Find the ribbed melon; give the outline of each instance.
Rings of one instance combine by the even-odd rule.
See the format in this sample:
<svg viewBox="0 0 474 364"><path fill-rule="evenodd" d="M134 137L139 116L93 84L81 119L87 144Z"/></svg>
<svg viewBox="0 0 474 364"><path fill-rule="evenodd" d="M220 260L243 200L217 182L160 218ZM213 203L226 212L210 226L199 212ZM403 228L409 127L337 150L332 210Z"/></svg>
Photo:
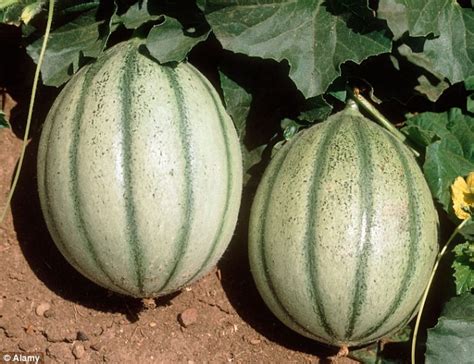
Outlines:
<svg viewBox="0 0 474 364"><path fill-rule="evenodd" d="M385 130L362 116L357 109L347 108L329 119L302 132L279 150L265 172L257 192L251 211L249 254L252 273L263 299L276 316L289 327L306 336L325 343L343 346L360 345L374 341L402 327L413 317L437 255L437 238L438 220L431 195L421 171L409 149Z"/></svg>
<svg viewBox="0 0 474 364"><path fill-rule="evenodd" d="M48 228L58 248L70 263L85 276L100 285L116 292L138 297L149 297L163 295L177 290L202 276L214 266L228 245L235 227L240 201L242 178L241 155L236 131L217 94L208 81L191 64L183 63L174 67L162 66L138 52L138 43L128 42L115 45L94 63L78 72L62 90L49 113L41 136L38 158L38 180L41 205Z"/></svg>

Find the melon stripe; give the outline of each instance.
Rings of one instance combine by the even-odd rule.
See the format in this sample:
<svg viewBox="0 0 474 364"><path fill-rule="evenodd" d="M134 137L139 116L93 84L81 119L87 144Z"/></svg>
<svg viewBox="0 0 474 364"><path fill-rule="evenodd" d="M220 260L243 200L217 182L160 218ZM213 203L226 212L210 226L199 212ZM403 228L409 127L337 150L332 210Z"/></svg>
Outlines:
<svg viewBox="0 0 474 364"><path fill-rule="evenodd" d="M373 221L375 215L372 192L373 170L371 158L371 151L369 146L371 139L367 133L365 128L359 128L358 123L349 123L353 131L354 141L363 140L363 143L354 143L357 148L357 153L359 161L360 181L362 181L359 199L367 209L365 213L361 214L358 226L362 227L358 241L362 242L362 248L358 257L357 267L352 285L354 288L352 292L352 302L350 305L350 310L347 329L345 335L345 339L349 339L353 334L354 327L359 317L366 298L366 294L367 274L366 270L372 244L370 240Z"/></svg>
<svg viewBox="0 0 474 364"><path fill-rule="evenodd" d="M273 188L281 173L282 167L286 160L291 149L292 141L284 147L278 155L278 159L274 159L274 164L272 172L269 176L268 183L265 187L266 191L264 192L263 203L258 219L258 225L261 227L258 236L259 241L258 246L259 248L258 253L260 257L262 265L262 272L265 279L264 281L271 292L274 300L280 310L285 313L286 317L291 323L295 327L303 333L314 338L319 338L314 334L309 332L307 328L294 317L288 310L280 298L272 279L268 265L266 251L271 248L267 247L265 236L265 230L267 222L268 211L271 209L270 204ZM304 138L297 138L296 143L302 139Z"/></svg>
<svg viewBox="0 0 474 364"><path fill-rule="evenodd" d="M71 138L72 142L68 153L69 159L69 168L70 191L72 199L74 202L74 214L77 221L77 228L78 232L82 237L85 244L85 248L101 273L107 278L112 285L122 292L124 291L120 284L114 280L110 274L106 270L104 265L99 258L93 244L86 227L83 215L82 203L79 192L78 171L79 163L78 152L78 148L80 140L80 131L84 109L87 104L85 100L88 94L92 79L95 75L97 71L109 59L105 57L97 62L90 68L86 72L83 86L80 91L79 100L76 104L77 106L73 116L73 129Z"/></svg>
<svg viewBox="0 0 474 364"><path fill-rule="evenodd" d="M203 268L207 266L212 258L214 257L218 243L222 239L222 235L224 231L224 227L227 221L227 217L229 210L231 195L234 188L233 183L233 172L231 167L233 163L230 148L230 144L229 131L225 124L225 116L218 100L216 98L215 90L212 90L207 81L199 72L196 72L194 68L190 68L194 74L195 77L200 80L201 83L210 95L211 95L214 108L219 119L219 124L224 141L225 149L225 158L226 164L225 166L227 179L226 184L226 193L223 211L223 215L220 219L220 224L210 249L201 266L191 278L186 281L185 285L196 278L204 270Z"/></svg>
<svg viewBox="0 0 474 364"><path fill-rule="evenodd" d="M303 245L304 243L306 271L309 276L308 282L310 283L307 288L313 305L313 309L317 315L321 323L323 330L330 336L334 336L334 331L328 322L323 304L321 301L323 294L320 288L319 278L321 274L316 259L317 254L316 247L319 245L314 243L317 239L315 235L315 228L318 224L318 220L319 214L310 212L305 215L306 219ZM314 166L309 183L310 187L309 191L307 211L316 211L318 202L322 179L319 177L325 174L328 167L328 152L335 136L339 131L343 123L336 121L326 125L325 131L314 153ZM323 169L319 168L321 165Z"/></svg>
<svg viewBox="0 0 474 364"><path fill-rule="evenodd" d="M406 268L401 281L400 287L397 293L384 316L366 332L358 336L367 337L373 334L382 327L385 322L393 315L400 306L406 295L407 289L411 283L415 275L416 265L419 255L417 248L417 242L420 238L421 232L419 228L421 221L418 211L420 211L417 193L413 187L417 185L409 165L406 155L406 151L401 148L399 143L388 133L384 133L387 139L396 151L407 179L408 211L408 216L412 217L414 221L409 221L409 244Z"/></svg>
<svg viewBox="0 0 474 364"><path fill-rule="evenodd" d="M165 290L174 277L178 273L181 259L189 243L191 228L194 222L194 218L193 214L194 206L193 175L193 169L190 128L189 121L189 116L186 107L184 92L178 78L175 73L171 71L168 67L163 67L162 69L167 79L174 94L176 105L179 133L184 161L184 176L183 189L184 193L183 200L183 221L179 236L175 245L176 251L172 264L172 268L163 284L158 291Z"/></svg>
<svg viewBox="0 0 474 364"><path fill-rule="evenodd" d="M138 235L137 227L133 186L132 165L133 161L131 157L133 146L131 121L133 121L132 105L134 86L134 72L129 71L137 67L137 53L130 48L123 62L122 76L120 82L120 103L122 106L122 113L123 117L120 119L121 125L120 131L122 132L121 138L122 156L123 157L122 166L124 173L123 178L124 198L126 217L126 234L130 247L132 263L131 266L135 269L134 273L138 290L142 295L144 292L144 262L143 251L140 247L140 243Z"/></svg>

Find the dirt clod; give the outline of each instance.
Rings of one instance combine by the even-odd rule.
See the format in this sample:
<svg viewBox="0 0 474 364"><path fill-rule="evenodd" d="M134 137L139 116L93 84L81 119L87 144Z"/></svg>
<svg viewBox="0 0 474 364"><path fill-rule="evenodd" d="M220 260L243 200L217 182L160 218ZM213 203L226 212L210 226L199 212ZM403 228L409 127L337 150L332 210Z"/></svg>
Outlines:
<svg viewBox="0 0 474 364"><path fill-rule="evenodd" d="M91 343L90 348L96 351L100 351L103 347L103 344L100 342L96 342L92 344Z"/></svg>
<svg viewBox="0 0 474 364"><path fill-rule="evenodd" d="M24 335L24 330L22 326L23 325L22 321L18 318L15 317L10 320L5 322L4 323L0 322L0 328L3 328L4 331L6 336L10 338L19 338Z"/></svg>
<svg viewBox="0 0 474 364"><path fill-rule="evenodd" d="M77 343L73 345L72 352L74 356L76 359L80 359L84 356L85 352L85 346L79 343Z"/></svg>
<svg viewBox="0 0 474 364"><path fill-rule="evenodd" d="M76 338L76 334L63 327L53 323L50 326L46 327L43 333L47 340L54 343L59 342L71 342L75 340Z"/></svg>
<svg viewBox="0 0 474 364"><path fill-rule="evenodd" d="M47 348L46 353L50 358L56 361L61 363L66 362L66 363L73 362L74 358L70 348L70 344L64 343L53 343Z"/></svg>
<svg viewBox="0 0 474 364"><path fill-rule="evenodd" d="M39 336L26 336L26 337L18 342L18 348L23 351L26 352L44 352L44 338L43 338Z"/></svg>
<svg viewBox="0 0 474 364"><path fill-rule="evenodd" d="M180 324L184 327L187 327L197 322L198 313L196 308L189 308L181 312L178 316L178 320Z"/></svg>

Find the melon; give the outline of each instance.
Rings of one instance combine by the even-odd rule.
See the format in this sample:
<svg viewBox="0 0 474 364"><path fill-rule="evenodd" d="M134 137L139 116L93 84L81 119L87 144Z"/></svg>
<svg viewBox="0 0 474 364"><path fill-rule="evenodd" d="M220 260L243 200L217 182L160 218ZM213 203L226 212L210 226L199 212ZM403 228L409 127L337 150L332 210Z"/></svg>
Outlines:
<svg viewBox="0 0 474 364"><path fill-rule="evenodd" d="M249 238L249 255L251 270L259 292L270 309L284 324L303 335L324 343L337 346L355 346L370 343L403 327L415 314L437 255L438 218L429 189L417 162L408 148L391 134L366 118L355 107L349 107L298 134L279 150L269 164L258 187L251 211Z"/></svg>
<svg viewBox="0 0 474 364"><path fill-rule="evenodd" d="M140 52L136 40L115 45L97 60L75 74L57 97L45 121L40 140L37 165L39 194L43 213L51 236L61 253L82 274L101 286L119 293L136 297L155 297L174 292L198 279L211 270L226 249L235 228L240 202L242 183L242 160L237 134L230 118L226 113L219 96L205 77L188 62L172 66L161 65Z"/></svg>

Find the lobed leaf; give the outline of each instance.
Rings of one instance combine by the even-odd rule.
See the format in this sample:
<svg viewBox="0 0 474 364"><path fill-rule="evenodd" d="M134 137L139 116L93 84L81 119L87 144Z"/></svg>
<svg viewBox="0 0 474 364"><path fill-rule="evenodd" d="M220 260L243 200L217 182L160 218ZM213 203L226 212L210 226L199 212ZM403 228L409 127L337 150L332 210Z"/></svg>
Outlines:
<svg viewBox="0 0 474 364"><path fill-rule="evenodd" d="M454 2L449 2L442 0L413 1L405 0L380 0L378 5L377 14L378 17L386 20L390 29L394 35L394 38L397 39L407 32L411 37L417 37L426 36L430 34L437 36L443 31L439 14L449 10Z"/></svg>
<svg viewBox="0 0 474 364"><path fill-rule="evenodd" d="M445 211L451 211L451 204L450 187L456 177L465 175L474 170L474 135L474 118L468 115L463 115L459 109L453 109L449 112L443 113L432 113L428 112L420 114L407 120L407 126L403 130L411 140L426 147L426 155L423 167L426 179L433 195L441 204Z"/></svg>
<svg viewBox="0 0 474 364"><path fill-rule="evenodd" d="M172 17L166 17L163 23L153 26L148 35L146 41L146 45L151 55L161 63L176 62L180 62L184 60L192 48L199 43L207 39L209 32L208 31L201 35L196 36L188 30L189 31L184 30L180 22Z"/></svg>
<svg viewBox="0 0 474 364"><path fill-rule="evenodd" d="M43 64L41 68L42 80L45 85L58 87L67 81L79 68L85 57L95 58L103 51L110 32L110 26L105 20L96 20L97 9L92 9L79 16L75 19L60 27L50 34ZM37 62L41 48L43 37L42 37L27 47L27 52L34 61Z"/></svg>
<svg viewBox="0 0 474 364"><path fill-rule="evenodd" d="M425 40L421 51L415 51L406 44L402 44L398 49L401 55L411 62L423 68L441 80L447 78L451 84L461 82L474 74L474 12L470 9L462 9L456 1L449 1L439 12L437 21L438 27L441 31L437 37Z"/></svg>
<svg viewBox="0 0 474 364"><path fill-rule="evenodd" d="M148 9L148 0L144 0L143 2L138 2L130 6L130 8L123 14L119 16L116 16L115 22L119 22L123 24L127 29L136 29L147 22L156 20L160 19L163 15L151 14Z"/></svg>
<svg viewBox="0 0 474 364"><path fill-rule="evenodd" d="M470 293L466 293L461 296L451 299L447 304L437 324L434 328L428 330L427 347L425 356L427 364L464 363L472 363L474 343L474 295Z"/></svg>
<svg viewBox="0 0 474 364"><path fill-rule="evenodd" d="M454 254L454 261L452 265L454 269L454 275L456 287L456 292L458 295L462 294L466 292L471 292L472 289L474 289L474 241L456 245L453 250Z"/></svg>
<svg viewBox="0 0 474 364"><path fill-rule="evenodd" d="M371 56L390 51L391 43L384 27L378 23L365 2L354 0L342 2L321 0L268 0L263 2L258 0L234 1L211 0L199 3L206 13L206 17L219 41L226 49L256 57L269 58L279 61L287 60L290 66L289 76L307 99L324 93L328 87L341 73L340 65L349 60L359 62Z"/></svg>

